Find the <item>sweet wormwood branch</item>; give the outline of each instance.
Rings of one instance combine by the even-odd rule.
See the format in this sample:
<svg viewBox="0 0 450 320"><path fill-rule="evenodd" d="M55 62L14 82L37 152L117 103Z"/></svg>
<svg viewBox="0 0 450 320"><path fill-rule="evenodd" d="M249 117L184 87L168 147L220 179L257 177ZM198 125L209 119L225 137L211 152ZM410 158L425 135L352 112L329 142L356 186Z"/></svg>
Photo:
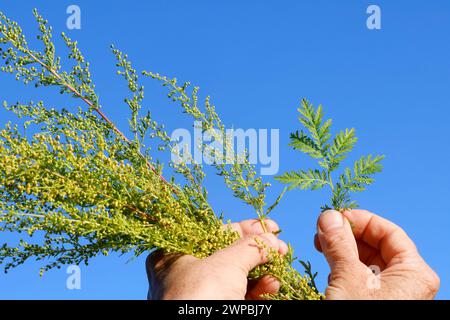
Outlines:
<svg viewBox="0 0 450 320"><path fill-rule="evenodd" d="M47 64L42 61L26 46L22 47L16 47L21 51L28 56L35 62L48 71L57 81L57 83L53 83L65 88L75 96L84 102L102 118L105 122L109 124L118 135L125 141L130 144L132 143L115 125L100 109L100 105L98 103L98 98L92 89L91 95L95 95L95 99L96 103L93 102L79 92L76 87L65 81L65 79L54 69L53 64ZM42 40L47 41L51 41L51 28L48 29L44 26L48 23L38 13L36 9L34 13L38 23L42 23L41 31L43 32ZM76 50L76 43L72 43L63 33L63 37L69 47L73 46ZM147 162L150 169L156 173L156 170L151 163ZM170 185L170 184L162 175L160 177L162 181ZM7 33L4 38L11 41L15 40L8 37ZM53 44L48 43L48 44L53 52L54 50ZM177 192L175 188L172 187L173 191ZM87 64L85 68L89 68Z"/></svg>
<svg viewBox="0 0 450 320"><path fill-rule="evenodd" d="M223 177L226 184L233 192L235 196L254 208L264 231L266 231L264 220L279 203L284 194L286 189L281 193L272 205L265 210L265 192L270 183L263 183L262 179L256 176L256 172L254 168L248 161L248 154L243 154L230 161L213 162L213 166L217 169L219 175ZM223 139L226 135L225 127L216 112L214 106L210 104L210 97L207 97L205 102L206 110L204 114L198 107L198 87L194 87L191 93L186 92L191 84L187 82L182 85L177 85L177 78L170 79L153 72L143 71L142 74L162 82L164 86L169 87L169 92L168 96L172 101L180 103L184 112L189 115L195 120L201 122L203 131L207 131L223 150L225 154L233 153L232 144L228 138ZM230 169L225 164L229 162L236 163ZM211 150L212 156L215 156L214 150Z"/></svg>
<svg viewBox="0 0 450 320"><path fill-rule="evenodd" d="M301 106L298 110L300 114L299 120L309 134L303 131L292 133L290 137L290 146L299 151L317 160L321 169L313 169L288 172L275 179L289 185L290 190L297 188L304 190L308 189L315 190L328 186L332 193L330 204L322 205L322 211L332 208L339 211L343 211L357 207L357 203L350 200L350 193L364 191L366 187L374 182L372 175L382 170L381 162L384 156L363 156L354 163L353 169L345 168L343 173L338 176L337 182L333 183L332 175L339 167L341 163L346 157L348 153L352 151L357 140L354 129L346 129L338 133L332 141L330 131L332 123L331 119L324 121L321 104L316 110L306 99L301 101Z"/></svg>
<svg viewBox="0 0 450 320"><path fill-rule="evenodd" d="M170 162L174 174L169 181L163 178L161 164L153 159L154 153L151 146L158 145L157 151L167 151L180 156L177 143L171 140L163 126L154 120L150 112L140 115L145 88L139 84L138 74L125 54L112 47L119 75L127 82L131 96L123 100L130 110L129 128L133 141L117 128L100 108L99 100L92 82L89 67L76 43L62 33L62 37L69 51L68 59L74 63L70 71L64 71L52 40L52 30L35 9L34 14L40 30L38 38L44 46L43 52L30 49L19 25L0 12L0 55L4 63L0 71L13 74L26 84L32 83L36 86L58 86L61 94L68 93L87 104L88 110L79 108L74 112L46 107L43 101L11 104L4 102L4 107L20 118L24 118L24 130L32 126L36 133L29 137L19 132L18 126L8 123L0 133L0 232L26 233L19 243L3 244L0 248L0 264L5 264L5 271L23 264L30 258L47 261L41 272L67 264L89 263L90 259L100 254L107 255L111 252L131 253L135 256L158 248L167 253L182 253L204 258L228 246L238 239L239 235L224 224L222 218L216 216L207 199L208 194L203 185L205 174L200 164L187 165L187 161ZM237 156L232 165L216 161L212 164L236 197L254 208L264 227L264 220L280 201L281 194L271 206L266 206L266 190L269 184L263 182L249 162L247 154ZM310 266L306 265L306 276L301 275L293 266L295 260L291 248L285 257L269 250L270 262L252 271L250 278L272 275L280 280L281 288L279 294L266 296L271 299L319 299L323 297L316 288ZM183 111L196 120L200 120L203 132L212 130L214 137L226 131L208 96L202 110L199 103L198 86L188 93L189 83L178 85L176 80L148 72L143 72L170 88L169 97L180 104ZM223 146L225 150L233 149L232 145L225 139ZM209 150L203 142L198 148Z"/></svg>

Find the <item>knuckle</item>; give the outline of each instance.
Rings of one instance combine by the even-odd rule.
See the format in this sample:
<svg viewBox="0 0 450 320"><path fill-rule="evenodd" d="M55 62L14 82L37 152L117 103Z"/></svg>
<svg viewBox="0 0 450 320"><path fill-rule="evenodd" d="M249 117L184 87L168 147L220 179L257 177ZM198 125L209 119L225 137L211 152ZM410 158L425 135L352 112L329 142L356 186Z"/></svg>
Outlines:
<svg viewBox="0 0 450 320"><path fill-rule="evenodd" d="M254 244L256 241L256 244L261 243L269 247L270 248L278 248L278 239L274 234L270 233L266 233L264 234L263 234L255 236L251 236L247 238L247 242L248 241Z"/></svg>
<svg viewBox="0 0 450 320"><path fill-rule="evenodd" d="M287 243L281 240L278 240L278 253L282 255L282 256L286 255L289 251L289 247Z"/></svg>
<svg viewBox="0 0 450 320"><path fill-rule="evenodd" d="M426 273L424 278L424 282L425 286L431 295L432 293L433 297L438 291L440 287L440 279L438 275L432 270L431 269L427 272Z"/></svg>
<svg viewBox="0 0 450 320"><path fill-rule="evenodd" d="M324 244L326 248L334 248L339 247L339 245L345 242L345 238L343 234L339 232L334 233L328 232L330 233L325 233L320 236L320 242Z"/></svg>
<svg viewBox="0 0 450 320"><path fill-rule="evenodd" d="M253 235L248 235L238 240L233 246L240 247L241 245L250 246L257 246L257 243L263 240L259 240L260 238L260 236Z"/></svg>
<svg viewBox="0 0 450 320"><path fill-rule="evenodd" d="M225 230L231 230L237 232L241 238L243 236L243 232L240 223L231 223L227 222L222 225L222 228Z"/></svg>
<svg viewBox="0 0 450 320"><path fill-rule="evenodd" d="M398 232L403 238L408 238L409 240L409 237L407 233L403 228L398 225L395 225L397 224L391 222L391 223L394 228L394 232Z"/></svg>
<svg viewBox="0 0 450 320"><path fill-rule="evenodd" d="M329 279L335 280L338 278L343 279L347 279L347 281L353 281L356 277L361 275L365 272L360 268L360 264L356 262L349 260L345 259L341 259L341 260L336 261L333 265L331 269L331 278Z"/></svg>
<svg viewBox="0 0 450 320"><path fill-rule="evenodd" d="M266 219L265 222L270 231L275 232L279 230L280 230L278 223L271 219Z"/></svg>
<svg viewBox="0 0 450 320"><path fill-rule="evenodd" d="M274 234L270 233L265 233L260 236L266 244L270 246L270 247L277 248L279 243L278 241L279 241L277 237Z"/></svg>
<svg viewBox="0 0 450 320"><path fill-rule="evenodd" d="M374 215L373 213L365 209L358 209L358 212L363 215Z"/></svg>

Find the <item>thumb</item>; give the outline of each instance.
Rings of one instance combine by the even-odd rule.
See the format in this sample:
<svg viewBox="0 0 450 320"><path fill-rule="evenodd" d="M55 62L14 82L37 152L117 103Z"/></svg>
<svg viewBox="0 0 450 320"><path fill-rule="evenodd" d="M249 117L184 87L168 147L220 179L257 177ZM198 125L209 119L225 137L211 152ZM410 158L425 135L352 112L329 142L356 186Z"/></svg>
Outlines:
<svg viewBox="0 0 450 320"><path fill-rule="evenodd" d="M327 260L332 272L336 272L340 270L346 270L348 273L348 267L359 261L358 251L356 241L349 222L340 212L333 210L327 210L320 215L317 226L318 237L322 251Z"/></svg>
<svg viewBox="0 0 450 320"><path fill-rule="evenodd" d="M269 250L272 249L281 253L286 253L287 249L287 245L282 241L277 238L273 233L265 233L260 235L250 235L240 239L232 245L216 253L208 258L207 259L218 261L229 265L232 264L242 270L246 275L256 267L269 261L267 255Z"/></svg>

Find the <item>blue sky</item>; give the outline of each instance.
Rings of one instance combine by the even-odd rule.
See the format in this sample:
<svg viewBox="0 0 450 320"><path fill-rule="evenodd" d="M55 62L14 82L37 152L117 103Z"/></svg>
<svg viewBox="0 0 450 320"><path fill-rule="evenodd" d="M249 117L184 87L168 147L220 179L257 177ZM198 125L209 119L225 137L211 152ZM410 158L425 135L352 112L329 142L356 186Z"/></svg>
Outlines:
<svg viewBox="0 0 450 320"><path fill-rule="evenodd" d="M92 73L105 111L122 127L126 126L122 101L126 94L125 85L114 73L114 61L108 46L113 43L128 54L138 69L148 69L200 85L203 93L210 94L226 125L242 128L279 128L281 137L280 172L311 166L311 161L287 147L289 133L299 127L295 113L301 99L305 97L315 104L323 103L326 114L334 120L335 128L355 127L360 140L349 162L366 153L381 153L386 155L384 171L368 191L355 197L363 207L387 218L402 226L414 240L425 259L440 275L442 283L438 298L450 299L450 210L447 202L450 194L450 175L448 167L450 152L448 125L450 118L450 43L447 38L450 27L450 3L445 0L423 1L259 1L57 1L22 1L2 0L0 9L21 24L28 35L36 31L30 10L35 6L47 17L57 33L63 31L78 41L85 55L92 63ZM67 290L65 269L51 271L39 278L39 264L31 262L0 277L0 298L55 299L142 299L146 298L147 284L144 267L145 255L127 263L129 257L113 256L94 259L89 266L82 266L82 290ZM298 256L311 261L318 273L321 290L325 287L328 269L325 259L312 246L319 207L327 200L328 193L293 191L287 194L273 216L283 228L282 238L293 244ZM70 98L57 96L56 90L27 88L2 73L0 77L0 100L42 100L61 107L77 105ZM172 129L187 125L181 114L173 112L160 85L146 80L146 105ZM252 211L232 198L213 175L208 183L212 205L234 220L254 217ZM82 30L66 30L66 7L71 4L81 6ZM368 30L366 8L371 4L379 5L382 12L382 30ZM4 110L0 110L1 125L15 119ZM270 193L271 200L283 187L267 177L274 185Z"/></svg>

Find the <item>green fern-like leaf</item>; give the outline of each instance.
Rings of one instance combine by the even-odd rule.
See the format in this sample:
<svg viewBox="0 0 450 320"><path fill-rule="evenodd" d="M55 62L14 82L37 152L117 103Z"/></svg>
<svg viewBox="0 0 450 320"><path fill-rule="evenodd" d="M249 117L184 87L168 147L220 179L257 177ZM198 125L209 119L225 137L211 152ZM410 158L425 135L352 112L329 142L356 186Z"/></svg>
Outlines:
<svg viewBox="0 0 450 320"><path fill-rule="evenodd" d="M355 135L355 131L352 127L352 129L346 129L337 134L329 150L329 157L330 169L331 171L337 168L340 163L345 159L347 153L351 152L355 144L358 140Z"/></svg>
<svg viewBox="0 0 450 320"><path fill-rule="evenodd" d="M298 150L311 156L312 158L319 159L323 158L323 156L322 152L316 144L312 139L302 132L296 132L291 134L289 146L293 147L296 150Z"/></svg>
<svg viewBox="0 0 450 320"><path fill-rule="evenodd" d="M331 119L327 120L323 122L322 106L319 106L315 111L313 105L309 103L306 99L302 99L301 106L298 110L303 117L300 117L299 120L303 125L309 132L311 136L312 140L315 144L316 148L321 152L322 158L325 158L329 146L327 143L331 136L330 133L330 128L332 123Z"/></svg>
<svg viewBox="0 0 450 320"><path fill-rule="evenodd" d="M342 174L339 179L342 186L347 189L351 191L364 191L366 186L370 185L374 182L374 178L370 176L376 173L381 172L382 168L381 162L384 156L377 156L373 158L371 155L365 156L367 157L362 157L354 163L353 173L348 167L345 171L345 174Z"/></svg>
<svg viewBox="0 0 450 320"><path fill-rule="evenodd" d="M333 172L338 169L342 162L353 149L358 140L355 134L355 129L346 129L338 133L330 142L331 136L330 132L332 121L331 119L324 120L322 105L316 108L304 98L298 110L300 114L299 121L306 130L293 132L290 137L290 146L299 151L308 155L312 158L317 160L318 164L322 169L312 169L289 172L275 178L281 182L288 185L290 190L297 188L304 190L310 189L315 190L328 186L331 190L331 206L327 204L321 207L324 210L333 208L341 211L357 207L357 203L350 198L350 193L364 191L366 187L374 182L373 175L382 170L381 162L385 156L364 156L355 162L353 168L345 168L337 178L337 182L333 184Z"/></svg>
<svg viewBox="0 0 450 320"><path fill-rule="evenodd" d="M330 183L329 182L327 177L326 172L318 170L313 170L311 169L307 171L292 172L288 172L281 176L276 178L280 181L286 184L290 184L289 189L290 190L297 188L297 187L303 190L308 189L316 190L321 188Z"/></svg>

